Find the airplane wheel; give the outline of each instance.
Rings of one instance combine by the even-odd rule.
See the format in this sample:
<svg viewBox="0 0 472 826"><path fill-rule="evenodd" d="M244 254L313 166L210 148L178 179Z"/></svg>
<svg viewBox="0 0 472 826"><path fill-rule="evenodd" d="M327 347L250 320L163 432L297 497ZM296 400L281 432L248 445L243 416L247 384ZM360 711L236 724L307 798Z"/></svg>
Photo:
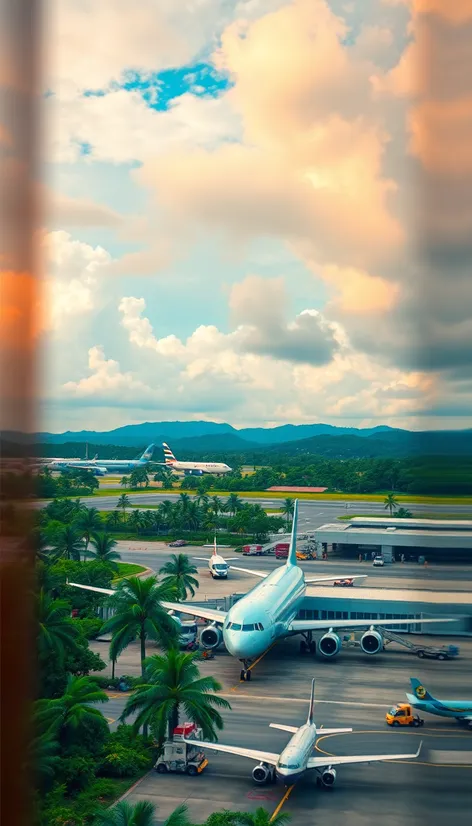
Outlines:
<svg viewBox="0 0 472 826"><path fill-rule="evenodd" d="M307 650L307 646L306 642L302 641L300 643L300 647L299 649L301 654L305 654Z"/></svg>
<svg viewBox="0 0 472 826"><path fill-rule="evenodd" d="M315 642L311 642L309 645L309 650L312 655L316 654L316 644Z"/></svg>
<svg viewBox="0 0 472 826"><path fill-rule="evenodd" d="M247 670L246 675L246 680L249 681L251 680L251 671L249 670Z"/></svg>
<svg viewBox="0 0 472 826"><path fill-rule="evenodd" d="M241 670L240 675L240 679L241 681L245 681L246 679L246 674L245 670Z"/></svg>

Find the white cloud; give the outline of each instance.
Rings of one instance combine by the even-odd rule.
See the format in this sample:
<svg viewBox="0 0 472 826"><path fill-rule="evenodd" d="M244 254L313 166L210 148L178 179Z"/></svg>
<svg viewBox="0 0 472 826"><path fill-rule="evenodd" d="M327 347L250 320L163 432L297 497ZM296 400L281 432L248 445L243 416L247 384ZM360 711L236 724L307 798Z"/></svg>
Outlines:
<svg viewBox="0 0 472 826"><path fill-rule="evenodd" d="M71 334L70 323L75 318L90 318L90 313L95 310L100 276L109 270L112 260L110 254L100 246L92 246L78 240L74 240L70 234L62 230L43 234L41 241L46 273L43 298L43 323L45 328L59 332Z"/></svg>

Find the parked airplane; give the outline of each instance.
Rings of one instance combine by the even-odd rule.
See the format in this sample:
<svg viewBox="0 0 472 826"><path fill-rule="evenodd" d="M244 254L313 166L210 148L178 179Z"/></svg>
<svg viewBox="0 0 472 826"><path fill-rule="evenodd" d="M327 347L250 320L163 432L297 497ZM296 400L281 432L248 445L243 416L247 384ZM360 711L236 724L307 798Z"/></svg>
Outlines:
<svg viewBox="0 0 472 826"><path fill-rule="evenodd" d="M332 787L336 780L336 766L340 765L378 762L392 760L414 759L419 756L422 742L416 752L404 754L337 756L312 756L318 735L338 734L352 732L352 728L317 728L314 718L314 705L315 681L313 678L308 716L305 724L300 727L274 723L270 723L270 727L293 733L291 738L281 754L210 742L203 743L207 748L212 750L244 757L258 761L252 772L255 783L261 784L278 779L288 786L298 781L306 771L313 769L318 772L317 783L324 787ZM186 743L194 745L196 740L184 739Z"/></svg>
<svg viewBox="0 0 472 826"><path fill-rule="evenodd" d="M459 721L465 721L472 729L472 700L463 701L461 700L438 700L430 694L428 690L424 687L418 679L414 678L410 678L413 694L407 693L408 702L416 709L430 713L439 716L457 719Z"/></svg>
<svg viewBox="0 0 472 826"><path fill-rule="evenodd" d="M383 638L372 621L359 619L313 620L296 618L305 597L306 585L343 578L360 579L367 575L343 577L339 573L331 576L305 578L303 571L298 567L296 553L298 510L298 501L295 501L289 554L285 565L277 568L269 574L235 566L229 567L259 577L264 580L235 603L227 612L188 603L161 602L164 608L209 620L210 624L203 629L200 635L200 643L204 648L215 649L223 642L230 654L241 661L243 665L240 675L241 680L251 680L251 663L263 654L279 639L301 633L305 641L300 644L301 651L319 652L323 657L331 658L340 651L343 642L334 629L367 628L360 641L361 649L367 654L375 654L383 649ZM402 620L395 618L379 622L382 626L411 624L411 620ZM112 595L111 590L73 583L68 583L76 587ZM428 623L454 621L458 618L421 619L421 624ZM328 629L316 645L312 638L313 631L319 631Z"/></svg>
<svg viewBox="0 0 472 826"><path fill-rule="evenodd" d="M92 471L96 475L104 475L108 472L129 472L141 467L146 467L151 461L155 445L151 444L138 459L130 460L98 460L98 454L91 460L55 460L48 466L52 470L66 471L72 469L79 469Z"/></svg>
<svg viewBox="0 0 472 826"><path fill-rule="evenodd" d="M182 472L186 475L195 475L212 474L221 475L231 472L232 468L225 463L181 461L177 460L173 453L167 444L163 442L164 460L164 466L173 471Z"/></svg>
<svg viewBox="0 0 472 826"><path fill-rule="evenodd" d="M199 558L201 557L194 557L194 559L207 562L212 578L227 578L229 566L227 564L229 560L237 559L239 557L222 558L217 552L217 541L215 535L214 542L214 549L211 557Z"/></svg>

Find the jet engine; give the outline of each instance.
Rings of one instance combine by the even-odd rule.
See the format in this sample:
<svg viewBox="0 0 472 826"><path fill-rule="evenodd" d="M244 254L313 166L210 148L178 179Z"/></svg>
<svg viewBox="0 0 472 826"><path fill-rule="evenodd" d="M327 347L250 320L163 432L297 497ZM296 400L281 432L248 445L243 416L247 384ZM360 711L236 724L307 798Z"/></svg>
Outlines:
<svg viewBox="0 0 472 826"><path fill-rule="evenodd" d="M321 782L324 786L329 788L333 786L336 780L336 770L330 766L327 770L326 768L321 775Z"/></svg>
<svg viewBox="0 0 472 826"><path fill-rule="evenodd" d="M184 475L187 476L199 476L203 475L203 470L199 469L192 469L184 471Z"/></svg>
<svg viewBox="0 0 472 826"><path fill-rule="evenodd" d="M200 644L206 649L214 649L218 647L222 640L222 632L217 626L213 625L208 625L201 631L200 638Z"/></svg>
<svg viewBox="0 0 472 826"><path fill-rule="evenodd" d="M365 632L361 638L360 645L363 652L370 655L374 655L380 652L383 648L383 638L381 634L374 629Z"/></svg>
<svg viewBox="0 0 472 826"><path fill-rule="evenodd" d="M256 766L255 766L252 772L252 776L255 782L262 785L268 781L269 777L269 768L262 763Z"/></svg>
<svg viewBox="0 0 472 826"><path fill-rule="evenodd" d="M342 646L341 638L335 633L330 631L322 636L318 643L318 652L325 658L331 658L338 654Z"/></svg>

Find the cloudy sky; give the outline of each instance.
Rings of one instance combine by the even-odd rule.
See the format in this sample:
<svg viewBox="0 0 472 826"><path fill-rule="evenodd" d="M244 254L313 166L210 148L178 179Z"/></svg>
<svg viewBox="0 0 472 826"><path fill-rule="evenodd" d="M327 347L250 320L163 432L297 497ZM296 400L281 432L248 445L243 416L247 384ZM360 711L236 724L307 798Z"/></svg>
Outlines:
<svg viewBox="0 0 472 826"><path fill-rule="evenodd" d="M204 418L240 426L322 421L358 427L382 423L414 428L471 426L472 350L470 247L472 232L471 89L459 79L458 60L472 41L472 13L470 0L358 0L90 0L49 0L45 26L43 181L48 206L41 241L45 264L43 427L52 430L114 427L131 422Z"/></svg>

